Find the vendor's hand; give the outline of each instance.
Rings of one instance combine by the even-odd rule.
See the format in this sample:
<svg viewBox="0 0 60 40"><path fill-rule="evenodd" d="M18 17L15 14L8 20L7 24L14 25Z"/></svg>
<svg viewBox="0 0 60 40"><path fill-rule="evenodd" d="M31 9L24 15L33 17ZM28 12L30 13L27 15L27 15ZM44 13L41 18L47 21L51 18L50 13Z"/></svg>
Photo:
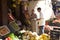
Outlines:
<svg viewBox="0 0 60 40"><path fill-rule="evenodd" d="M51 23L55 23L59 21L58 20L55 20Z"/></svg>
<svg viewBox="0 0 60 40"><path fill-rule="evenodd" d="M53 27L48 25L45 25L44 29L49 31L54 29L53 28Z"/></svg>

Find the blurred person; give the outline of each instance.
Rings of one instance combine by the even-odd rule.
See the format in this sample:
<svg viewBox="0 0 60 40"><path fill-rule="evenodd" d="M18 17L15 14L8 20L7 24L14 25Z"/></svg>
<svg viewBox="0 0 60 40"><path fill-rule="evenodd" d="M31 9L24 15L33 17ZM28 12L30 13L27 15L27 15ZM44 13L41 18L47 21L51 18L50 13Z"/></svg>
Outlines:
<svg viewBox="0 0 60 40"><path fill-rule="evenodd" d="M56 17L55 21L54 19L52 23L53 23L55 27L56 26L60 27L60 14L59 12L56 16Z"/></svg>
<svg viewBox="0 0 60 40"><path fill-rule="evenodd" d="M54 28L56 28L56 27L60 27L60 13L59 13L56 15L56 18L53 18L53 20L52 19L48 21L49 23L46 24L44 28L45 28L45 32L48 32L49 33L51 30L53 30ZM49 32L48 31L49 31Z"/></svg>
<svg viewBox="0 0 60 40"><path fill-rule="evenodd" d="M35 13L34 14L34 9L32 9L31 19L33 19L33 20L37 17Z"/></svg>
<svg viewBox="0 0 60 40"><path fill-rule="evenodd" d="M39 35L44 33L44 27L45 23L43 14L41 12L41 8L39 8L41 7L37 8L38 13L36 14L37 16L37 24L39 31L38 33Z"/></svg>
<svg viewBox="0 0 60 40"><path fill-rule="evenodd" d="M36 32L36 17L37 17L35 13L34 14L34 9L32 9L31 17L32 29L33 32Z"/></svg>
<svg viewBox="0 0 60 40"><path fill-rule="evenodd" d="M53 21L53 23L58 22L60 23L60 13L56 15L56 20Z"/></svg>
<svg viewBox="0 0 60 40"><path fill-rule="evenodd" d="M14 21L15 21L15 18L12 14L12 12L10 8L8 11L8 18L9 22Z"/></svg>

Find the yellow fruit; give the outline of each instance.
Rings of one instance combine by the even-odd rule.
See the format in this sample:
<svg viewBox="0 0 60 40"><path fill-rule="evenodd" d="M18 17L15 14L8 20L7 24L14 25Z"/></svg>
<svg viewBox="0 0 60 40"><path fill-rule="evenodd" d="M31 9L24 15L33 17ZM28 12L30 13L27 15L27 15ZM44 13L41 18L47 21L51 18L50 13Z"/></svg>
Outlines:
<svg viewBox="0 0 60 40"><path fill-rule="evenodd" d="M13 7L16 7L16 4L13 4Z"/></svg>
<svg viewBox="0 0 60 40"><path fill-rule="evenodd" d="M40 34L39 40L50 40L50 36L47 34L42 34L41 36Z"/></svg>

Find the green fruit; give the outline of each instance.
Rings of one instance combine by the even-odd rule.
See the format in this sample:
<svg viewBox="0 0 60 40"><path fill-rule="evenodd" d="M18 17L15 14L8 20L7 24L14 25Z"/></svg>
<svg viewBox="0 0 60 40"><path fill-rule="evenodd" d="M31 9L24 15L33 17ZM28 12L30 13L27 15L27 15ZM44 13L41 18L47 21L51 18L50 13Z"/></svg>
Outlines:
<svg viewBox="0 0 60 40"><path fill-rule="evenodd" d="M13 34L15 33L10 33L9 36L10 38L11 36L12 40L19 40L17 36L15 35Z"/></svg>

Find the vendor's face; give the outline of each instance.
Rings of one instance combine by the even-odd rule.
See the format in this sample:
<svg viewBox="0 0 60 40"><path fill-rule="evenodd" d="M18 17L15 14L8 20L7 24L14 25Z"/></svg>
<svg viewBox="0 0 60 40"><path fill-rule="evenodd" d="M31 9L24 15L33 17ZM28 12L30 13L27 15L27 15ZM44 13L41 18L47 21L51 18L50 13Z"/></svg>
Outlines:
<svg viewBox="0 0 60 40"><path fill-rule="evenodd" d="M38 10L38 12L41 12L41 10Z"/></svg>

